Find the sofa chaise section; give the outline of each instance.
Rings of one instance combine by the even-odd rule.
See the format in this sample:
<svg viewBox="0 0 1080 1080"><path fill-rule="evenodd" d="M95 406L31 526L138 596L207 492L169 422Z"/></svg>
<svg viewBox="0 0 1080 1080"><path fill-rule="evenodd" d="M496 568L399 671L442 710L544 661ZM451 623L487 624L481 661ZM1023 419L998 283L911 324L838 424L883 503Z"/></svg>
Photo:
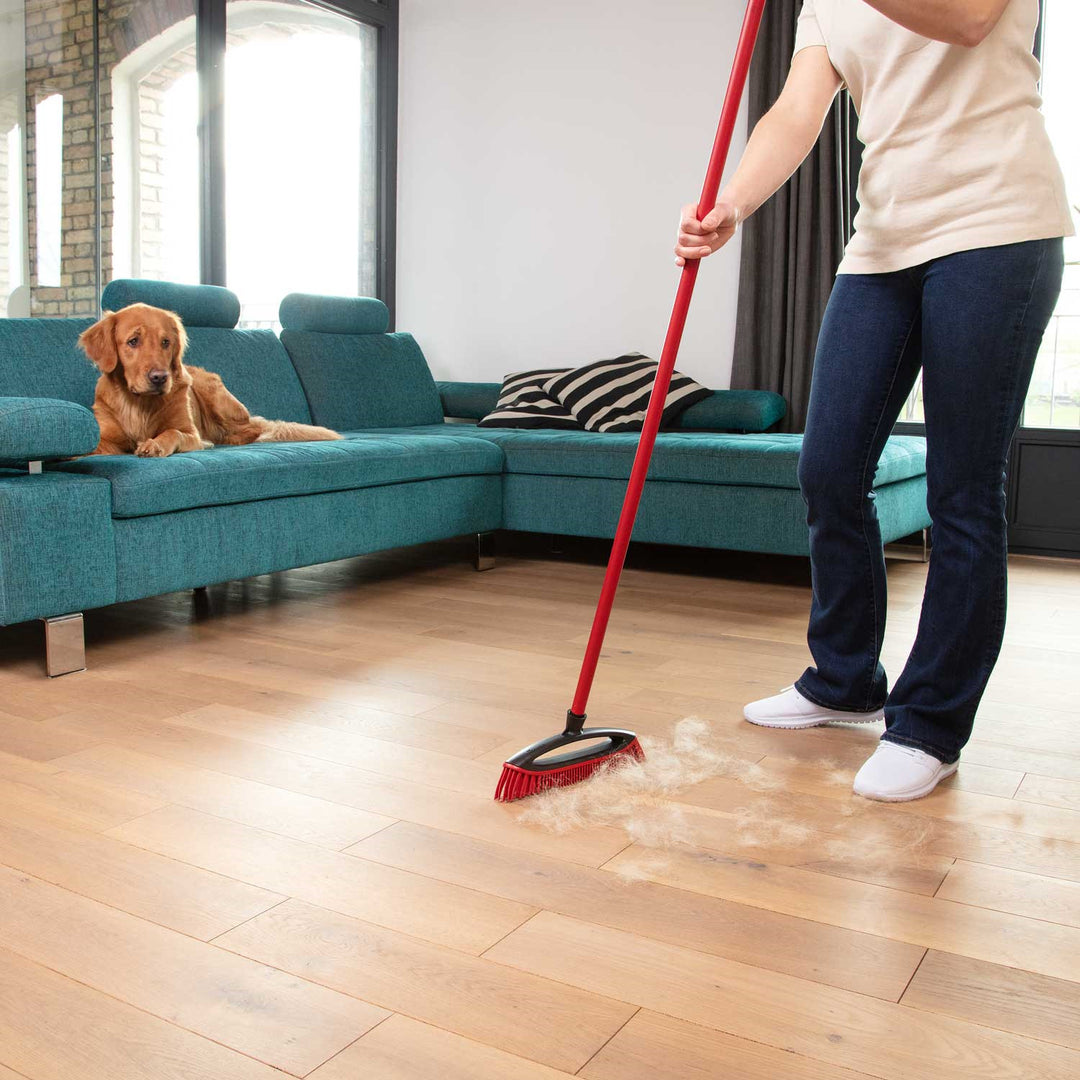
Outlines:
<svg viewBox="0 0 1080 1080"><path fill-rule="evenodd" d="M798 463L802 435L768 432L785 413L781 396L762 391L720 391L685 411L675 428L659 433L634 533L635 541L803 556L809 552L805 505L799 492ZM424 427L424 432L464 432L497 443L506 455L503 494L503 528L511 530L612 538L638 441L638 435L579 431L490 428L475 426L496 401L500 384L442 382L437 385L446 415L462 423ZM875 505L885 544L918 532L930 524L925 498L925 439L912 436L893 436L886 444L874 479Z"/></svg>

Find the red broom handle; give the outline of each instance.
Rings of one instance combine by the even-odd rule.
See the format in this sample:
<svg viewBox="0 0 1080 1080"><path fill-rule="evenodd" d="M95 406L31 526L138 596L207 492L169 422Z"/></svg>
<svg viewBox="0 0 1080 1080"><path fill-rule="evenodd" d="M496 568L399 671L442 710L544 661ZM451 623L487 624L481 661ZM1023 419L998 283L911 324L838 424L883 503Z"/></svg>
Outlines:
<svg viewBox="0 0 1080 1080"><path fill-rule="evenodd" d="M640 502L672 375L676 362L700 264L700 259L687 260L683 268L674 306L633 465L571 711L577 718L584 715ZM698 205L699 220L714 208L727 158L741 100L766 0L749 0L737 47L707 173Z"/></svg>

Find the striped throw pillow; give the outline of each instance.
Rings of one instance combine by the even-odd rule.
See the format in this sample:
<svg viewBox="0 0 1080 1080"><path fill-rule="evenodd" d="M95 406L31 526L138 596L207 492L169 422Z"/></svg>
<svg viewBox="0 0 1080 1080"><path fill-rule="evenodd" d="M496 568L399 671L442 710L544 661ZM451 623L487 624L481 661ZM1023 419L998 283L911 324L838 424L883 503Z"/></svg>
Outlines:
<svg viewBox="0 0 1080 1080"><path fill-rule="evenodd" d="M555 369L540 369L506 375L494 410L479 421L479 426L492 427L537 428L562 428L581 430L581 426L574 418L571 412L543 390L545 383L551 379L567 373L567 368Z"/></svg>
<svg viewBox="0 0 1080 1080"><path fill-rule="evenodd" d="M601 361L553 376L543 386L544 391L568 410L578 423L587 430L602 432L634 432L642 429L658 364L642 354L629 354L610 360ZM713 391L674 371L668 392L660 427L667 428L687 407L710 396Z"/></svg>

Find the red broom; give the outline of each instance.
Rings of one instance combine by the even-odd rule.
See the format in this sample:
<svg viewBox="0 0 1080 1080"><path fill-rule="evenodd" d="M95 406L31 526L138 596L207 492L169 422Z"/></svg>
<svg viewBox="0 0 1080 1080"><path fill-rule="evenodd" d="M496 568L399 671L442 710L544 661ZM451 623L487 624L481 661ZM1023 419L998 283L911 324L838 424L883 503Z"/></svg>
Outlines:
<svg viewBox="0 0 1080 1080"><path fill-rule="evenodd" d="M497 801L512 801L549 788L566 786L585 779L598 769L630 758L643 759L645 754L634 732L624 729L584 728L586 706L632 533L701 261L688 259L683 268L671 319L649 402L574 699L564 732L528 746L505 763L495 796ZM698 206L698 219L704 218L715 205L766 0L748 0L710 161ZM584 743L568 753L555 752Z"/></svg>

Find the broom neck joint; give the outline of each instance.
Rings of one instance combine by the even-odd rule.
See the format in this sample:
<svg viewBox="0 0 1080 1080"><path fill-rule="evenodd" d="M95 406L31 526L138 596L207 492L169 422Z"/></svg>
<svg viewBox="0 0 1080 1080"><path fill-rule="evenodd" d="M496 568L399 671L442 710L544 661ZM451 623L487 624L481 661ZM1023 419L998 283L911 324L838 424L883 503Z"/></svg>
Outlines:
<svg viewBox="0 0 1080 1080"><path fill-rule="evenodd" d="M569 709L567 715L566 728L564 732L565 735L576 734L580 734L583 729L586 718L586 713L576 714L573 709Z"/></svg>

